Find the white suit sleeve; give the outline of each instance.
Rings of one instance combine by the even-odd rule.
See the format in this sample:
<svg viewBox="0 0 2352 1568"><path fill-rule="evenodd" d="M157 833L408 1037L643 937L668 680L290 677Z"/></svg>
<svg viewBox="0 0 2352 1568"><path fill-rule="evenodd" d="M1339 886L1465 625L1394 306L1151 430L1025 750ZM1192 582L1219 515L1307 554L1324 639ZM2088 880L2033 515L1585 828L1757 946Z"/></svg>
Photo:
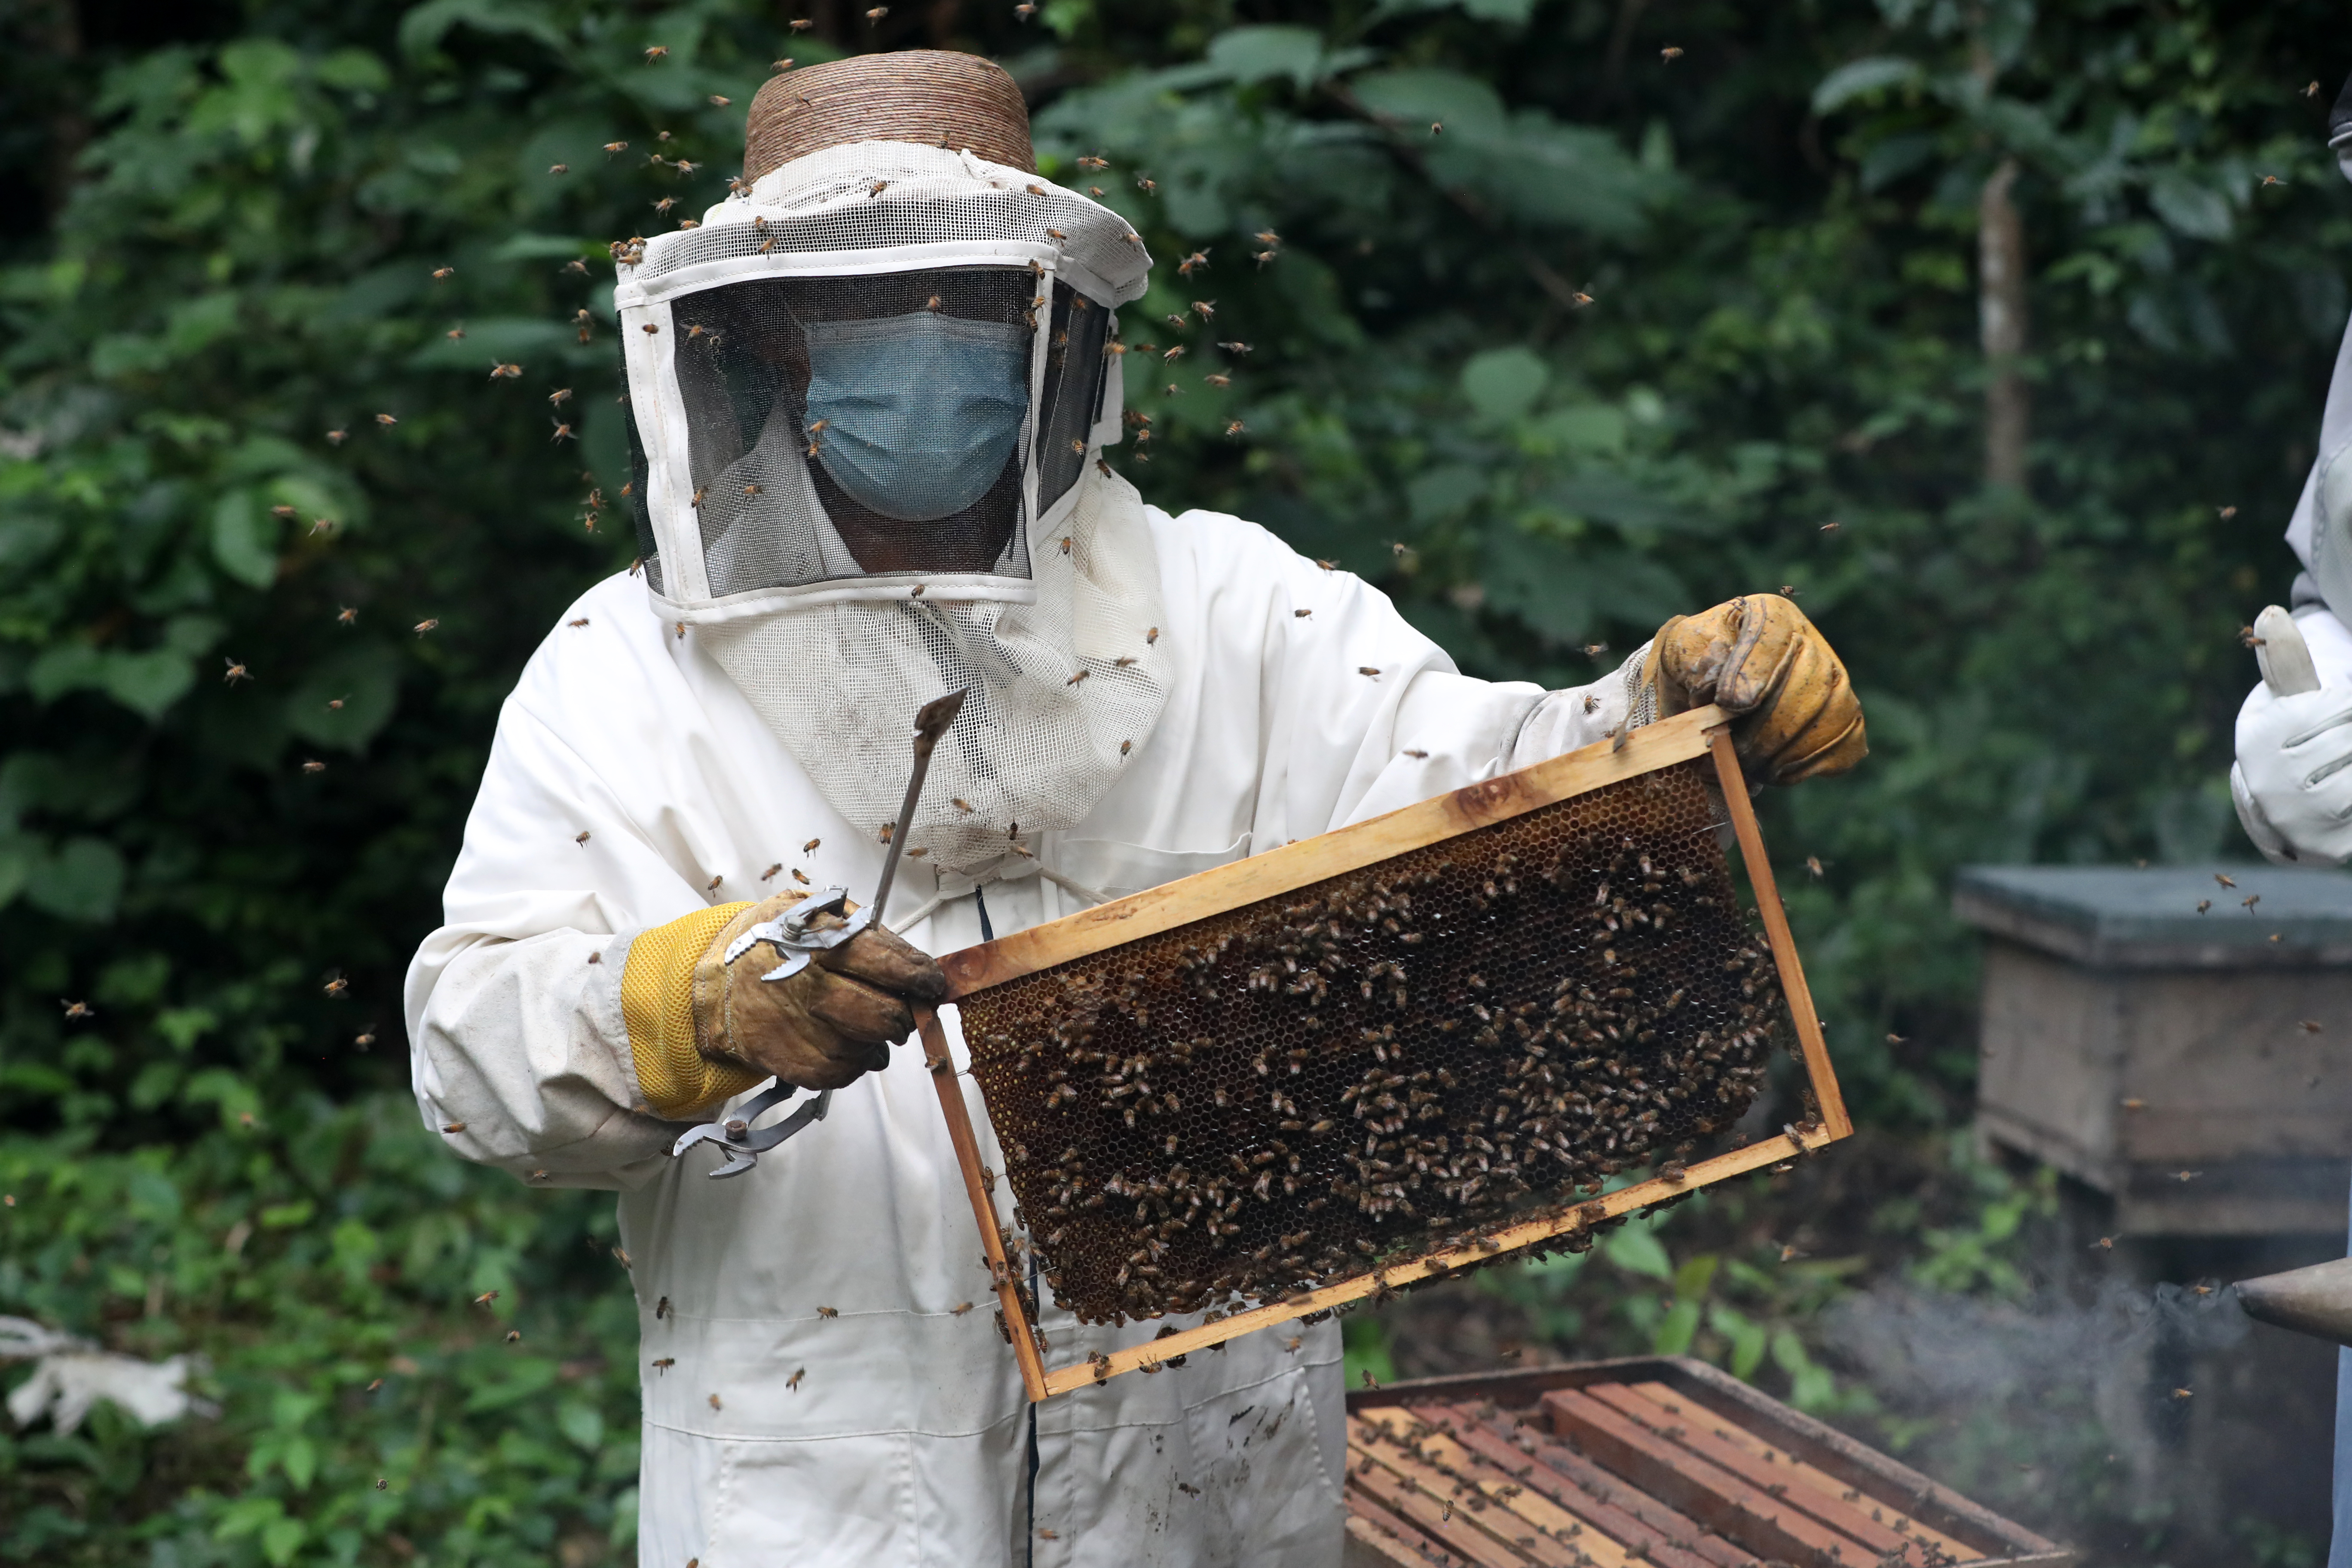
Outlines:
<svg viewBox="0 0 2352 1568"><path fill-rule="evenodd" d="M644 1108L621 1011L620 986L634 923L605 890L652 878L677 882L579 757L519 700L508 701L446 895L446 923L424 942L409 971L407 1005L413 1078L421 1112L454 1152L545 1185L632 1186L652 1174L678 1130Z"/></svg>
<svg viewBox="0 0 2352 1568"><path fill-rule="evenodd" d="M1549 693L1530 682L1488 682L1462 675L1443 649L1407 622L1383 594L1350 573L1320 568L1260 528L1221 514L1192 512L1171 521L1155 512L1170 603L1199 605L1197 700L1180 693L1160 722L1169 739L1195 759L1247 758L1257 771L1252 819L1244 826L1252 853L1367 818L1604 738L1626 715L1625 684L1616 669L1586 686ZM1224 798L1221 781L1203 780L1202 798Z"/></svg>

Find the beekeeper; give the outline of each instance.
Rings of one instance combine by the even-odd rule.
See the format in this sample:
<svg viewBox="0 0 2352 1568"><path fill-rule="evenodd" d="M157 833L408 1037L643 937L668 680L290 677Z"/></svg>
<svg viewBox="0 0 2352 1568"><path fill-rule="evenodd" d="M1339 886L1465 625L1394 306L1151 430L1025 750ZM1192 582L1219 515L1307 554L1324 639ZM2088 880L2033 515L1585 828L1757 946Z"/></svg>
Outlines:
<svg viewBox="0 0 2352 1568"><path fill-rule="evenodd" d="M2291 588L2291 629L2267 614L2258 625L2269 645L2257 649L2263 675L2245 700L2237 721L2231 789L2242 826L2266 858L2277 863L2335 867L2352 859L2352 324L2347 324L2325 404L2315 459L2287 527L2286 541L2305 567ZM2352 1350L2342 1350L2338 1361L2333 1500L2334 1530L2327 1568L2352 1568ZM2328 144L2347 180L2352 180L2352 78L2347 78L2328 121Z"/></svg>
<svg viewBox="0 0 2352 1568"><path fill-rule="evenodd" d="M410 969L405 1007L421 1112L457 1152L544 1185L616 1187L644 1340L640 1561L649 1566L1336 1563L1344 1423L1336 1327L1248 1337L1160 1375L1133 1375L1031 1408L1006 1346L930 1079L906 1038L911 1005L941 995L940 954L1599 741L1626 723L1711 700L1748 711L1738 735L1754 776L1783 783L1849 767L1864 752L1862 716L1835 656L1792 604L1759 595L1677 621L1618 673L1566 692L1466 679L1375 590L1232 516L1155 510L1100 458L1122 429L1114 310L1143 294L1150 258L1118 215L1036 174L1021 95L999 68L961 54L898 52L812 67L770 80L751 106L743 189L693 226L626 252L619 284L643 566L593 586L538 649L508 701L436 931ZM816 886L871 892L907 779L915 706L966 686L971 696L938 750L886 920L782 982L763 982L776 952L729 964L730 943ZM836 1092L826 1116L731 1180L707 1149L668 1158L674 1139L770 1079ZM1047 1302L1041 1322L1058 1364L1150 1337L1158 1324L1085 1328ZM975 1094L986 1161L1003 1168Z"/></svg>

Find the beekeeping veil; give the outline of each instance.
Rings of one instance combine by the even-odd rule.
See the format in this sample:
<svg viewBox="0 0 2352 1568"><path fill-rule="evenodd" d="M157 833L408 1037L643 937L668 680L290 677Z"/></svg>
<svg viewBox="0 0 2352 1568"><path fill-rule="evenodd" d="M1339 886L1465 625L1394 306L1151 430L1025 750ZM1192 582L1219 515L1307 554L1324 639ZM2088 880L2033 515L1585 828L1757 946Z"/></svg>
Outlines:
<svg viewBox="0 0 2352 1568"><path fill-rule="evenodd" d="M2310 583L2298 579L2294 596L2298 605L2320 599L2345 623L2352 626L2352 324L2347 324L2326 402L2316 458L2286 531L2286 541L2309 571ZM2347 180L2352 180L2352 79L2348 79L2329 116L2328 143Z"/></svg>
<svg viewBox="0 0 2352 1568"><path fill-rule="evenodd" d="M909 716L921 701L963 686L972 693L939 751L909 842L938 869L983 880L1007 855L1009 836L1072 826L1088 812L1153 726L1164 701L1157 568L1139 497L1097 459L1121 422L1114 309L1142 294L1150 258L1130 226L1106 207L1036 175L1020 92L1003 69L971 56L909 50L818 65L771 79L750 108L744 186L693 226L626 249L617 289L635 442L632 489L651 592L664 618L689 625L827 797L861 831L877 834L896 817L906 775Z"/></svg>

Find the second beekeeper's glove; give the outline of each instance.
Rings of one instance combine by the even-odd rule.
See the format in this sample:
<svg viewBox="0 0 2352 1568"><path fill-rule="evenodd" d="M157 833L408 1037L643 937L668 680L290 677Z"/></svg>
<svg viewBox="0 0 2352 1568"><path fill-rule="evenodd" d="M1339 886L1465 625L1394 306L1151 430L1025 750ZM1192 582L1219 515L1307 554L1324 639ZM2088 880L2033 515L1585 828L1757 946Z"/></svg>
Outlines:
<svg viewBox="0 0 2352 1568"><path fill-rule="evenodd" d="M2231 775L2232 795L2242 824L2266 858L2275 862L2338 865L2352 858L2352 690L2336 687L2283 696L2259 682L2245 700L2235 726L2236 758Z"/></svg>
<svg viewBox="0 0 2352 1568"><path fill-rule="evenodd" d="M887 1065L888 1045L904 1040L915 1026L909 1004L938 1002L946 996L946 978L932 959L892 932L874 925L779 982L762 981L782 955L763 942L728 965L724 951L739 935L761 922L779 920L807 895L789 891L761 901L719 906L644 931L632 943L623 978L623 1010L641 1089L655 1112L673 1121L750 1089L770 1076L806 1089L835 1089ZM841 921L828 913L811 923L818 931Z"/></svg>
<svg viewBox="0 0 2352 1568"><path fill-rule="evenodd" d="M1674 617L1659 628L1643 678L1655 691L1661 718L1711 702L1743 717L1732 731L1738 752L1754 779L1786 785L1816 775L1839 773L1853 766L1867 752L1863 713L1842 663L1822 635L1790 600L1777 595L1751 595L1727 601L1696 616Z"/></svg>

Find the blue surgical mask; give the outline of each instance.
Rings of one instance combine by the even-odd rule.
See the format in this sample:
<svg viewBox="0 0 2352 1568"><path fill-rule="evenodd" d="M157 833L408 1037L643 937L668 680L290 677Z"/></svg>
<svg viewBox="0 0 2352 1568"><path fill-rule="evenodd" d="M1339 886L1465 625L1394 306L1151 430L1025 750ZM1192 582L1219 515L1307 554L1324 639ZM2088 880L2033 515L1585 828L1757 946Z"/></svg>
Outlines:
<svg viewBox="0 0 2352 1568"><path fill-rule="evenodd" d="M972 505L996 482L1015 446L1028 405L1029 331L1017 325L961 319L929 310L884 319L809 322L805 328L812 374L807 396L807 425L824 424L814 438L817 457L832 479L856 501L882 516L904 521L935 521Z"/></svg>

